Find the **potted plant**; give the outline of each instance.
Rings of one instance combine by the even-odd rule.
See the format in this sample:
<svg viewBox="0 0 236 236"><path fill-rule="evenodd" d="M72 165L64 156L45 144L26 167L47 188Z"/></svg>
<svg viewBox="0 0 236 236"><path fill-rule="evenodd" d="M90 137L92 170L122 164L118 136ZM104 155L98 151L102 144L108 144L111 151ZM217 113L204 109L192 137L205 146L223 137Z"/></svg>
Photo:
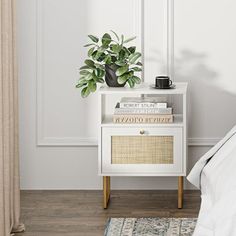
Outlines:
<svg viewBox="0 0 236 236"><path fill-rule="evenodd" d="M126 46L129 42L135 39L136 37L125 39L123 35L119 37L114 31L110 31L114 34L115 39L113 39L109 33L105 33L100 40L98 37L91 35L87 35L91 41L91 43L85 45L85 47L89 47L88 52L88 56L89 58L84 61L85 65L80 68L80 78L76 87L78 88L82 88L81 93L82 97L87 97L91 92L95 92L97 88L97 83L102 83L106 82L109 87L123 87L127 82L131 88L140 83L141 81L140 77L136 76L136 72L142 72L142 64L139 60L141 56L141 52L136 52L136 46Z"/></svg>

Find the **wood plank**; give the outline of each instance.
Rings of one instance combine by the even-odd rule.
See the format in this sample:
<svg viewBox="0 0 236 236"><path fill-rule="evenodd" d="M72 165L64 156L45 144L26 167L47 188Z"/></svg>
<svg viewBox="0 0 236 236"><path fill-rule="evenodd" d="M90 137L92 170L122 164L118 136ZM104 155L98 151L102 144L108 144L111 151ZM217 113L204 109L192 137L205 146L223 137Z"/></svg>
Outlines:
<svg viewBox="0 0 236 236"><path fill-rule="evenodd" d="M177 190L166 191L160 190L156 191L152 190L145 191L135 190L129 191L113 190L108 209L104 210L101 204L103 197L103 191L43 191L39 191L21 191L21 221L25 223L27 231L23 234L17 234L17 236L93 236L98 236L103 235L106 223L109 217L191 217L197 217L200 204L200 195L199 191L184 191L185 197L184 207L181 211L176 208L176 198Z"/></svg>

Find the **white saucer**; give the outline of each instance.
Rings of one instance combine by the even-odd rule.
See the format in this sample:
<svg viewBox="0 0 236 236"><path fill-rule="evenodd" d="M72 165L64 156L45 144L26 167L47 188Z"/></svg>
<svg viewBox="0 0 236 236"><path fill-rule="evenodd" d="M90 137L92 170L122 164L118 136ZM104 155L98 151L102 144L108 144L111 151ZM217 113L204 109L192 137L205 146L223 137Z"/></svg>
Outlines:
<svg viewBox="0 0 236 236"><path fill-rule="evenodd" d="M173 84L168 87L163 88L157 87L153 84L149 86L152 88L157 89L175 89L176 85L174 84Z"/></svg>

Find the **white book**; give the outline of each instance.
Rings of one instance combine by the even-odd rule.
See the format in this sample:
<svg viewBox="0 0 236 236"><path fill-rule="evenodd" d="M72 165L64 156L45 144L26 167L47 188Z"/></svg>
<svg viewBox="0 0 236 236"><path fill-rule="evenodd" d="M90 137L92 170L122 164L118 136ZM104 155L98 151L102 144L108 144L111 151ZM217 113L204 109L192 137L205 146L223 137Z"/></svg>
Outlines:
<svg viewBox="0 0 236 236"><path fill-rule="evenodd" d="M143 102L142 103L140 102L136 103L132 102L134 103L127 102L129 103L120 102L120 108L167 108L167 104L166 102L164 103L159 103Z"/></svg>
<svg viewBox="0 0 236 236"><path fill-rule="evenodd" d="M117 103L114 114L164 114L169 115L167 114L172 114L172 109L171 107L165 108L120 108L120 104L118 103Z"/></svg>
<svg viewBox="0 0 236 236"><path fill-rule="evenodd" d="M150 103L165 103L167 102L167 98L165 97L122 97L120 103L147 103L145 102Z"/></svg>

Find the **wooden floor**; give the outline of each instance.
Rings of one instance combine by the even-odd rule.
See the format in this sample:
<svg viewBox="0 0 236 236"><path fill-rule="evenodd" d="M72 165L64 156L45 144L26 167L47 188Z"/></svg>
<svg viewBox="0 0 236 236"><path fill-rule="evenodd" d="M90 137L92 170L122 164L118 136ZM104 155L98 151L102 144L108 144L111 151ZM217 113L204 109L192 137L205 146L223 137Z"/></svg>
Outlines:
<svg viewBox="0 0 236 236"><path fill-rule="evenodd" d="M200 195L198 191L186 191L184 197L184 208L180 210L177 207L177 191L112 191L109 208L105 211L102 207L102 191L21 191L22 216L22 220L25 224L27 231L23 234L18 234L15 236L92 236L102 236L106 222L109 217L197 217L200 204Z"/></svg>

